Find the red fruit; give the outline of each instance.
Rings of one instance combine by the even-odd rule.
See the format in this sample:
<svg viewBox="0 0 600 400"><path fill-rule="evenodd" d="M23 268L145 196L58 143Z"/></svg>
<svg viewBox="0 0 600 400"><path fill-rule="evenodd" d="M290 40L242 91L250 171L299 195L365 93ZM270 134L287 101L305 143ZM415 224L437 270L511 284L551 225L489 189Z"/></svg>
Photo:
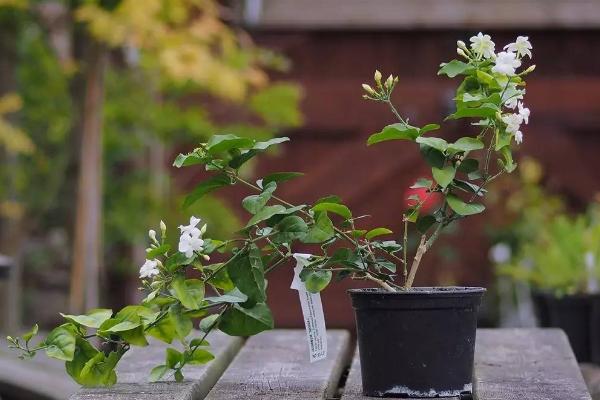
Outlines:
<svg viewBox="0 0 600 400"><path fill-rule="evenodd" d="M413 207L421 201L423 201L420 211L421 214L427 213L434 210L438 207L441 202L441 197L440 193L436 192L428 193L426 188L409 188L405 191L406 207L408 208ZM418 197L418 201L415 197Z"/></svg>

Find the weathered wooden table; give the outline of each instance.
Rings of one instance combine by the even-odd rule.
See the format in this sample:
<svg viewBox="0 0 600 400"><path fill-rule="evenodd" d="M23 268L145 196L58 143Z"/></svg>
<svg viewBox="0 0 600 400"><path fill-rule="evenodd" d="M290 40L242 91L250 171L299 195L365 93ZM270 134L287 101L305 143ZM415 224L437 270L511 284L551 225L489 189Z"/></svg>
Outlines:
<svg viewBox="0 0 600 400"><path fill-rule="evenodd" d="M301 330L276 330L260 334L245 341L218 333L210 338L217 358L206 366L188 368L185 372L186 380L182 383L169 382L147 383L147 377L152 366L162 363L164 356L164 345L154 344L145 348L137 348L126 355L127 359L119 371L119 383L112 388L100 389L81 389L70 400L129 400L133 399L156 400L194 400L198 399L217 400L258 399L320 399L365 400L361 393L359 359L347 331L328 330L328 358L310 365L308 358L305 332ZM475 398L481 400L591 400L566 337L562 331L554 329L480 329L477 336L475 378ZM349 365L350 370L346 380L344 377Z"/></svg>

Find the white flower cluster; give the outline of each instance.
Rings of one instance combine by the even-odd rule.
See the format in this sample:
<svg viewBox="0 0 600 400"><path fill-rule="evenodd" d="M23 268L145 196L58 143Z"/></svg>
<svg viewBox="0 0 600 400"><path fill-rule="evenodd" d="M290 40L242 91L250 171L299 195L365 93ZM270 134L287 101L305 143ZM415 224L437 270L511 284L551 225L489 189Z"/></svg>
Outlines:
<svg viewBox="0 0 600 400"><path fill-rule="evenodd" d="M189 225L179 226L181 232L178 247L178 251L184 254L188 258L192 258L195 252L202 251L204 243L202 236L206 231L207 225L203 225L201 229L196 227L202 219L192 216L190 219ZM153 259L146 259L139 272L140 279L151 278L160 274L159 266L162 266L161 261L155 258ZM153 248L157 248L162 244L158 241L156 231L152 229L147 233L152 243L151 248L146 251L149 251ZM164 222L160 221L161 236L163 241L166 236L166 226ZM203 255L204 260L209 260L208 255Z"/></svg>
<svg viewBox="0 0 600 400"><path fill-rule="evenodd" d="M181 225L179 227L181 234L178 247L179 252L184 253L190 259L196 251L201 251L205 241L200 237L206 232L207 224L203 225L201 229L197 228L197 225L202 219L192 216L188 225L185 226Z"/></svg>
<svg viewBox="0 0 600 400"><path fill-rule="evenodd" d="M503 51L495 54L495 44L489 35L480 33L470 38L470 48L467 48L464 42L458 40L458 54L468 59L472 58L477 61L488 60L494 63L491 69L493 73L504 75L509 77L508 83L502 93L502 101L504 106L510 109L514 109L518 106L518 112L506 114L502 115L502 120L506 125L506 131L514 136L516 144L520 144L523 140L523 135L520 129L522 123L528 124L530 112L524 105L522 101L525 91L517 88L517 84L510 81L510 77L515 76L517 68L521 66L521 60L526 56L532 59L532 46L527 36L518 36L515 42L504 46ZM532 72L535 66L531 66L524 73Z"/></svg>

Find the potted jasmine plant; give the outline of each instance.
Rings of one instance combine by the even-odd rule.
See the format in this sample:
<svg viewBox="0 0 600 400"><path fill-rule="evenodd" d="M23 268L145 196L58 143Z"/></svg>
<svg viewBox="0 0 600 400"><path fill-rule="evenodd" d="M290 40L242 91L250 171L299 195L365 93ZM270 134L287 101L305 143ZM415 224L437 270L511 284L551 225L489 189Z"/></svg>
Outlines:
<svg viewBox="0 0 600 400"><path fill-rule="evenodd" d="M198 184L183 203L187 207L211 191L239 184L252 192L241 202L250 218L238 236L224 241L208 237L206 226L193 216L188 225L180 226L176 243L172 243L165 223L160 223L160 233L150 231L150 246L140 275L146 296L141 304L128 306L117 312L101 308L84 315L64 315L65 323L51 331L43 341L32 345L37 328L18 338L9 338L10 344L28 358L43 350L50 356L64 361L68 373L81 385L109 385L116 382L115 366L130 346L145 346L150 336L169 343L180 341L180 349L168 348L164 362L149 373L153 381L172 375L180 382L184 365L205 363L213 359L206 337L216 328L230 335L249 336L274 327L267 301L266 280L270 272L298 258L297 276L308 292L317 293L327 287L333 277L370 280L378 288L349 291L356 314L364 393L373 396L429 397L452 396L472 392L472 371L477 309L484 289L463 287L417 288L412 286L421 261L445 227L455 221L485 211L479 199L485 195L487 185L501 174L515 170L511 146L522 141L521 125L528 123L529 111L522 103L526 76L534 66L517 71L525 57L531 57L529 40L522 36L496 55L490 36L481 34L472 37L470 46L458 41L459 59L442 64L438 74L462 79L455 96L456 110L447 119L472 118L474 133L451 142L432 135L440 125L413 126L397 112L390 98L399 78L391 76L384 81L376 71L374 88L364 84L365 98L386 104L398 121L369 137L368 145L394 140L409 141L430 166L432 176L417 180L414 186L441 196L442 204L434 213L420 212L424 199L416 198L414 206L403 215L404 230L398 235L384 227L367 230L358 225L363 219L355 214L336 196L328 196L307 204L292 204L277 195L278 184L300 177L299 173L277 172L252 183L238 172L245 163L268 148L289 139L279 138L262 142L229 134L216 135L188 154L180 154L173 163L177 168L203 166L212 176ZM415 231L420 237L416 253L409 258L408 234ZM314 246L313 254L300 256L292 251L297 244ZM196 320L202 333L190 338ZM110 346L93 346L95 339Z"/></svg>

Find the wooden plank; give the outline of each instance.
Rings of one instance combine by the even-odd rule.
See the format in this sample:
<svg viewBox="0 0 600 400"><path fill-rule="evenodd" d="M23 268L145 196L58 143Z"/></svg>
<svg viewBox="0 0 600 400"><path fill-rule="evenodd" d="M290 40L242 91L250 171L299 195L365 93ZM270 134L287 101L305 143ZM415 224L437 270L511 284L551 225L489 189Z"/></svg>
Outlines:
<svg viewBox="0 0 600 400"><path fill-rule="evenodd" d="M64 363L57 360L48 358L42 351L33 360L19 360L17 351L8 350L8 342L4 339L0 339L0 389L5 393L17 394L21 388L26 390L30 394L49 399L63 400L76 392L78 387L65 372L64 367ZM42 332L39 336L45 336Z"/></svg>
<svg viewBox="0 0 600 400"><path fill-rule="evenodd" d="M600 28L600 3L595 0L404 0L379 0L375 2L359 0L264 0L262 1L245 1L244 6L238 6L240 17L247 25L273 29L444 29L452 28L471 29L524 27L533 28Z"/></svg>
<svg viewBox="0 0 600 400"><path fill-rule="evenodd" d="M565 334L561 330L553 329L480 329L477 333L475 360L475 399L483 400L591 400ZM366 400L362 393L360 362L357 349L341 400Z"/></svg>
<svg viewBox="0 0 600 400"><path fill-rule="evenodd" d="M306 334L304 330L276 330L262 333L249 339L230 366L209 394L206 400L226 400L259 399L263 400L280 399L293 400L326 399L335 394L340 376L349 359L350 334L345 330L328 330L328 355L326 359L311 364L309 361Z"/></svg>
<svg viewBox="0 0 600 400"><path fill-rule="evenodd" d="M566 336L561 329L532 329L479 329L476 346L475 389L479 400L515 400L519 399L536 400L591 400L590 396Z"/></svg>
<svg viewBox="0 0 600 400"><path fill-rule="evenodd" d="M148 382L149 373L154 366L164 363L166 343L153 341L150 346L141 348L136 346L125 355L117 370L119 383L109 388L92 388L82 389L69 399L74 400L128 400L144 398L144 400L190 400L203 399L230 363L243 344L243 339L236 337L231 337L220 332L214 332L208 337L215 359L206 365L184 367L185 380L179 383L175 382L172 377L165 377L163 381L152 383Z"/></svg>

